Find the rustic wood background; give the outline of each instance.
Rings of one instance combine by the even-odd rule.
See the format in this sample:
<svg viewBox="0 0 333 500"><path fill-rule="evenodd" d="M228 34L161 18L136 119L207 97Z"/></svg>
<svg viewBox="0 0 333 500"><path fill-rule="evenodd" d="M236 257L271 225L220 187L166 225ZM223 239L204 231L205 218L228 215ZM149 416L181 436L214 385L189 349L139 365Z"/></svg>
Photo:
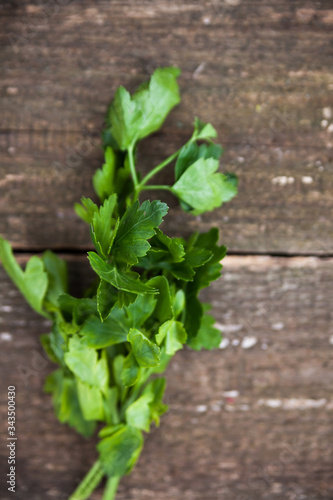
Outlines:
<svg viewBox="0 0 333 500"><path fill-rule="evenodd" d="M147 438L146 446L133 475L122 481L118 500L316 500L333 498L332 300L333 284L333 100L332 49L333 6L331 0L205 0L201 1L19 0L0 2L1 113L0 118L0 234L12 241L23 265L31 253L50 247L67 257L74 292L90 279L85 253L91 246L86 228L76 217L71 206L83 194L92 196L91 175L103 160L98 138L107 106L119 83L132 90L158 66L175 64L183 70L180 80L182 100L159 133L140 148L140 163L144 172L184 142L191 132L194 113L215 125L225 150L224 168L239 174L240 194L234 201L212 214L196 218L182 214L172 198L168 198L171 216L167 228L171 236L217 224L231 255L225 261L224 277L205 293L226 339L223 349L199 353L183 350L169 367L167 399L171 409L159 429ZM50 325L31 311L1 268L0 272L1 440L1 500L12 498L6 487L6 386L17 386L18 424L18 463L17 500L65 500L96 457L94 446L55 421L49 396L42 393L43 379L54 367L44 359L38 335L47 331ZM168 181L167 171L161 181Z"/></svg>

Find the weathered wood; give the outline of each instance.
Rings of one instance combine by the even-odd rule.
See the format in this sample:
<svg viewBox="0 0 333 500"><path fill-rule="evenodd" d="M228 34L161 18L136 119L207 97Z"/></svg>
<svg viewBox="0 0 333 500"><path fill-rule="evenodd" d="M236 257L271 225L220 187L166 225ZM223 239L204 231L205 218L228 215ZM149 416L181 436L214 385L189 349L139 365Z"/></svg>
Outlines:
<svg viewBox="0 0 333 500"><path fill-rule="evenodd" d="M213 313L230 342L225 349L198 353L186 349L178 354L168 369L167 401L171 411L163 418L161 427L148 436L143 454L133 474L122 482L118 499L184 499L276 500L302 498L309 500L331 500L333 492L332 475L332 433L333 404L331 390L333 381L331 304L333 276L333 259L303 258L229 257L225 262L224 278L215 283L205 294L204 299L213 302ZM30 311L17 290L0 269L0 354L2 370L1 415L6 413L6 387L10 384L17 386L18 468L18 499L45 500L55 498L65 500L96 456L93 442L87 442L56 422L49 396L42 393L42 386L45 376L54 366L44 359L37 337L48 330L48 323ZM84 258L69 256L73 292L77 293L92 277ZM6 438L6 422L2 417L1 434ZM1 456L6 458L6 449L2 445ZM3 493L2 500L9 500L11 495ZM96 500L101 497L97 494L91 497Z"/></svg>
<svg viewBox="0 0 333 500"><path fill-rule="evenodd" d="M54 0L54 13L33 1L24 7L17 6L3 16L1 33L4 68L1 123L4 129L79 131L86 125L95 125L103 115L112 93L119 84L129 85L132 89L159 64L176 64L183 69L182 83L184 103L175 113L174 123L192 121L192 110L222 127L228 135L238 135L241 140L268 125L269 121L274 119L274 106L288 124L284 131L284 137L296 136L305 131L309 142L318 145L311 131L320 132L321 107L326 106L332 83L330 69L331 60L330 31L333 22L332 5L328 0L315 5L311 2L266 1L262 2L245 1L219 2L214 1L192 2L167 1L137 3L133 1L118 2L100 1L97 7L92 7L91 2L67 2L61 8ZM12 44L13 35L24 37L16 43Z"/></svg>
<svg viewBox="0 0 333 500"><path fill-rule="evenodd" d="M109 102L117 86L123 83L131 91L158 66L179 65L182 102L172 113L161 132L140 147L138 162L145 172L188 138L194 114L213 123L226 150L223 167L240 175L240 196L217 212L195 219L180 212L172 198L168 198L171 216L165 229L173 236L218 224L224 241L233 252L332 255L333 153L332 1L249 0L157 1L26 0L0 4L0 64L3 69L0 85L0 232L20 250L43 249L82 250L91 246L87 229L74 215L72 205L82 194L91 195L91 175L102 162L97 138ZM255 500L332 500L332 449L332 259L305 258L233 257L227 259L224 278L205 293L205 299L213 304L214 315L226 334L225 349L199 353L183 350L168 369L168 400L170 411L163 420L161 428L148 437L142 457L132 476L122 482L118 499ZM33 314L0 268L1 416L6 415L6 388L10 383L17 386L18 422L18 500L66 500L95 458L94 446L55 421L49 396L42 393L43 380L53 365L44 359L38 338L50 325ZM77 292L88 280L89 272L85 257L69 257L73 290ZM1 418L1 459L7 460L5 418ZM12 498L7 492L3 474L0 486L3 500ZM161 175L162 183L172 180L168 171Z"/></svg>
<svg viewBox="0 0 333 500"><path fill-rule="evenodd" d="M256 152L250 160L241 163L242 146L227 146L223 168L230 171L236 171L240 178L239 197L218 210L198 218L184 213L177 206L177 201L163 192L149 192L150 198L162 196L171 207L170 216L166 221L165 230L172 235L185 235L193 230L206 230L213 224L220 227L223 240L231 251L254 252L272 252L298 254L333 254L332 214L333 210L333 165L330 161L328 150L319 152L312 148L306 150L268 147ZM91 184L91 175L102 164L102 155L94 139L72 134L63 140L66 145L63 151L59 136L52 134L41 137L39 143L33 135L34 145L28 146L29 134L21 134L21 144L14 155L5 154L0 165L0 234L9 239L17 249L34 248L77 249L88 248L91 244L88 227L74 214L73 204L83 196L94 196ZM138 165L146 172L174 150L175 144L163 133L142 145L139 152ZM173 183L172 166L159 176L161 183ZM178 138L176 145L182 145Z"/></svg>
<svg viewBox="0 0 333 500"><path fill-rule="evenodd" d="M87 233L73 215L71 205L84 193L89 194L90 176L101 160L96 138L104 117L106 108L117 86L124 83L131 91L158 66L176 64L183 70L180 82L183 99L168 120L163 131L150 142L143 145L141 160L144 168L168 152L173 152L189 135L194 113L211 122L218 128L220 140L226 147L225 166L240 173L240 197L212 216L206 216L200 221L185 217L190 227L205 228L209 219L223 228L224 240L234 252L333 254L333 238L331 229L332 197L332 156L333 84L331 68L331 30L333 19L331 2L288 1L164 2L119 2L99 1L97 6L88 1L53 1L44 6L36 1L5 4L0 22L1 61L5 70L1 81L0 106L1 149L5 155L1 167L1 214L0 233L9 238L17 248L82 248L90 245ZM179 211L173 211L172 233L183 229L184 217Z"/></svg>

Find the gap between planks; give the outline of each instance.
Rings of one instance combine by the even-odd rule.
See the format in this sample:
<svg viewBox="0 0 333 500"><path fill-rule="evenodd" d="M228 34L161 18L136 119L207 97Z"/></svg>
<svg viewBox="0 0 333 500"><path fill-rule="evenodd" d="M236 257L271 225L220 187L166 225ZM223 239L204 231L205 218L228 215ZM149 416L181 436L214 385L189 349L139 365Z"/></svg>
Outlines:
<svg viewBox="0 0 333 500"><path fill-rule="evenodd" d="M245 254L231 252L221 261L225 267L233 268L244 267L250 267L255 266L254 269L261 269L274 266L293 267L297 268L306 267L316 268L323 263L333 264L333 255L307 255L269 254L249 253ZM70 261L82 260L88 263L86 253L94 248L89 248L84 250L71 250L65 249L52 251L64 259ZM43 253L43 249L31 249L27 250L14 250L14 253L19 263L24 264L33 255Z"/></svg>

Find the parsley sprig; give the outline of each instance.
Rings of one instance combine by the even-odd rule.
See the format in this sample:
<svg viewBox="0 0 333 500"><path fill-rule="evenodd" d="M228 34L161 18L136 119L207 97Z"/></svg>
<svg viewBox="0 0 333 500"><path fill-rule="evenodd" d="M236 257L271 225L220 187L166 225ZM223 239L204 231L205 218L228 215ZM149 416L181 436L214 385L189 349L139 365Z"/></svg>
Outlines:
<svg viewBox="0 0 333 500"><path fill-rule="evenodd" d="M218 172L219 158L224 150L212 140L218 136L213 126L195 119L193 134L184 146L152 169L142 178L136 166L136 149L140 141L158 130L171 110L180 100L177 78L180 71L175 67L156 69L149 82L141 85L132 96L120 86L108 111L103 140L105 163L93 176L93 185L100 204L84 197L75 206L76 214L89 224L94 251L88 252L89 263L96 274L96 280L81 299L69 294L66 263L50 250L31 258L23 271L14 258L9 242L0 237L0 257L6 271L34 310L52 321L51 332L40 337L45 351L58 368L46 378L45 391L51 394L56 414L60 422L67 424L87 438L98 430L98 459L70 498L74 500L86 500L105 476L107 480L102 500L112 500L115 496L120 479L131 471L141 452L144 443L143 432L149 432L151 425L158 425L167 408L163 402L166 380L159 375L164 372L171 358L186 344L195 350L217 348L222 336L214 326L214 319L209 313L209 305L201 303L198 293L221 275L221 261L226 253L226 247L218 245L218 230L214 227L204 234L194 233L189 239L171 238L163 233L160 227L168 211L167 205L159 200L139 202L142 190L159 189L167 190L177 197L183 210L196 215L212 210L235 196L237 189L237 178L231 174ZM160 171L174 163L174 184L169 186L149 183Z"/></svg>

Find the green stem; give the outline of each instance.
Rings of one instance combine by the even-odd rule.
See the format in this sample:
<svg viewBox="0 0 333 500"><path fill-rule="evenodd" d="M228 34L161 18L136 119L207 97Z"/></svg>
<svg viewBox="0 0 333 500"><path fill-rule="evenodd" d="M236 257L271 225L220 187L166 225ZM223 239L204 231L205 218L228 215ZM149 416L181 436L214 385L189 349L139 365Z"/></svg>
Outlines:
<svg viewBox="0 0 333 500"><path fill-rule="evenodd" d="M158 165L154 168L143 178L138 187L140 190L144 188L143 187L149 180L166 166L174 160L179 154L182 148L181 148Z"/></svg>
<svg viewBox="0 0 333 500"><path fill-rule="evenodd" d="M97 487L101 481L105 473L101 463L98 459L83 479L74 492L69 498L68 500L84 500L88 499L93 492Z"/></svg>
<svg viewBox="0 0 333 500"><path fill-rule="evenodd" d="M121 410L121 418L124 418L126 410L138 397L143 386L154 372L154 368L147 368L145 372L141 377L139 382L135 385L134 385L131 393L128 397L126 402L124 402L124 403Z"/></svg>
<svg viewBox="0 0 333 500"><path fill-rule="evenodd" d="M137 190L138 186L138 179L135 167L134 156L134 146L132 145L128 147L128 152L129 164L133 182L135 190Z"/></svg>
<svg viewBox="0 0 333 500"><path fill-rule="evenodd" d="M152 190L150 189L159 190L171 190L171 186L165 185L150 185L146 186L143 186L139 189L144 190Z"/></svg>
<svg viewBox="0 0 333 500"><path fill-rule="evenodd" d="M120 479L119 477L115 476L116 477L112 477L108 478L106 486L104 492L102 500L112 500L114 499L117 492L118 487Z"/></svg>

